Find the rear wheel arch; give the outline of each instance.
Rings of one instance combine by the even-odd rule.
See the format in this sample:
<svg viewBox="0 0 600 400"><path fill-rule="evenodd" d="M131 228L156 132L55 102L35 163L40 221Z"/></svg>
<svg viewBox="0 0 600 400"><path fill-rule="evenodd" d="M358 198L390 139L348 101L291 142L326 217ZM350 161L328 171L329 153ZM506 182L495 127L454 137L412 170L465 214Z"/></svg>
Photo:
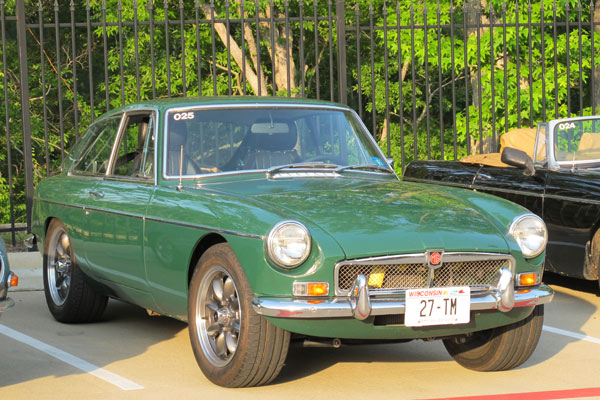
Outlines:
<svg viewBox="0 0 600 400"><path fill-rule="evenodd" d="M199 260L206 251L213 246L220 243L226 243L227 241L224 237L216 233L209 233L200 239L196 245L192 253L192 257L190 259L190 263L188 267L188 271L187 282L189 286L195 269L197 265Z"/></svg>

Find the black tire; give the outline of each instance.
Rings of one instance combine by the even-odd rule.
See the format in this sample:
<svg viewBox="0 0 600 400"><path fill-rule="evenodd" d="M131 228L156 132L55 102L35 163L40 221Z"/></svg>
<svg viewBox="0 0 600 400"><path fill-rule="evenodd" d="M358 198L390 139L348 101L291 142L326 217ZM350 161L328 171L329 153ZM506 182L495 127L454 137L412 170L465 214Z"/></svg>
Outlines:
<svg viewBox="0 0 600 400"><path fill-rule="evenodd" d="M543 305L538 305L528 317L514 324L478 332L468 335L445 339L443 341L444 345L451 356L461 365L469 369L480 371L499 371L513 369L524 363L531 356L537 345L542 331L544 311Z"/></svg>
<svg viewBox="0 0 600 400"><path fill-rule="evenodd" d="M97 292L86 281L83 273L77 265L72 244L65 226L59 220L53 219L50 224L45 238L43 262L43 276L45 297L50 312L57 321L65 323L78 323L98 321L106 308L108 297Z"/></svg>
<svg viewBox="0 0 600 400"><path fill-rule="evenodd" d="M206 377L215 384L226 387L238 387L261 386L269 383L276 378L284 364L289 347L290 333L273 325L254 311L251 303L254 295L243 270L230 246L225 243L220 243L207 250L198 262L190 283L188 305L188 317L190 340L198 365Z"/></svg>

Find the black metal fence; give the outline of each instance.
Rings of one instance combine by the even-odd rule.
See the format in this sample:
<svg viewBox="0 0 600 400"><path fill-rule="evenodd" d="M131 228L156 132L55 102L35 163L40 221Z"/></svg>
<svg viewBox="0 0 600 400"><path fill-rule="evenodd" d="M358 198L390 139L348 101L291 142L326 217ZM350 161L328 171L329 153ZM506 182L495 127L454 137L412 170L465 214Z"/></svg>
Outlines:
<svg viewBox="0 0 600 400"><path fill-rule="evenodd" d="M413 159L456 159L468 154L497 151L500 134L516 127L531 127L540 120L595 113L600 104L600 68L596 50L600 25L595 4L571 0L519 1L485 0L428 0L414 1L354 0L250 0L202 1L101 0L77 2L0 0L1 63L0 112L4 114L4 130L0 141L0 232L10 232L13 246L18 231L30 230L33 189L36 182L54 171L90 122L103 112L120 105L150 98L180 96L244 95L306 97L343 102L355 108L386 152L397 160L398 173Z"/></svg>

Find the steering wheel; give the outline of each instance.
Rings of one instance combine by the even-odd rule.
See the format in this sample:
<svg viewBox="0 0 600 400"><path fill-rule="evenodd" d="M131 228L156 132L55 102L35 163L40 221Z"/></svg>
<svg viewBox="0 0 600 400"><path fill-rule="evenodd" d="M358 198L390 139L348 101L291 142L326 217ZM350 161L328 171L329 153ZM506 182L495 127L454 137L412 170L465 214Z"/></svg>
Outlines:
<svg viewBox="0 0 600 400"><path fill-rule="evenodd" d="M341 158L335 155L331 154L323 154L304 160L304 162L323 161L331 162L338 165L344 165L345 163Z"/></svg>

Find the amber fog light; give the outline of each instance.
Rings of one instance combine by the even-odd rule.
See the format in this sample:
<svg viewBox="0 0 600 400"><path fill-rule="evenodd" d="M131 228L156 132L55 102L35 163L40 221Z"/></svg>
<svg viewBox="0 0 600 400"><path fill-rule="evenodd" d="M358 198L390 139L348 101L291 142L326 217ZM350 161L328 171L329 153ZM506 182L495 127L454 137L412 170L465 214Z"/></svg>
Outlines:
<svg viewBox="0 0 600 400"><path fill-rule="evenodd" d="M17 275L13 273L11 273L9 277L8 284L9 287L17 287L19 282L19 279Z"/></svg>
<svg viewBox="0 0 600 400"><path fill-rule="evenodd" d="M329 284L324 282L294 282L293 287L293 296L325 296L329 294Z"/></svg>
<svg viewBox="0 0 600 400"><path fill-rule="evenodd" d="M517 282L518 286L533 286L539 284L539 277L537 273L523 273L517 275Z"/></svg>

